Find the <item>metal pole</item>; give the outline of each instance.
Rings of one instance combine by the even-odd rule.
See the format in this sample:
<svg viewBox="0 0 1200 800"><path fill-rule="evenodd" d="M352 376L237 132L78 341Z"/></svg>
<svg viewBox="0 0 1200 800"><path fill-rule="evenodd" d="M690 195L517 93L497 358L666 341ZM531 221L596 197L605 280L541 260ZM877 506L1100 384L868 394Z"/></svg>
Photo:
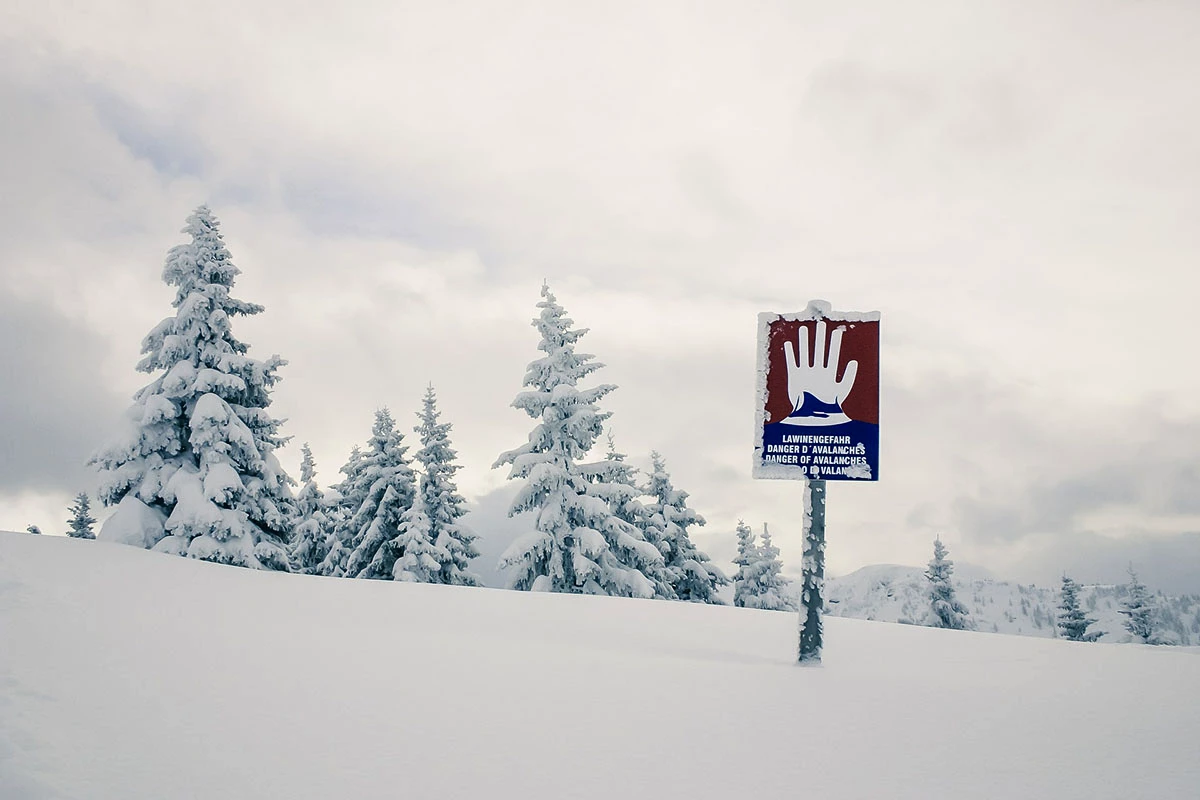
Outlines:
<svg viewBox="0 0 1200 800"><path fill-rule="evenodd" d="M824 568L826 480L807 480L807 490L810 509L807 516L808 528L805 532L802 568L802 585L799 630L798 661L804 665L819 665L821 661L822 639L822 619Z"/></svg>

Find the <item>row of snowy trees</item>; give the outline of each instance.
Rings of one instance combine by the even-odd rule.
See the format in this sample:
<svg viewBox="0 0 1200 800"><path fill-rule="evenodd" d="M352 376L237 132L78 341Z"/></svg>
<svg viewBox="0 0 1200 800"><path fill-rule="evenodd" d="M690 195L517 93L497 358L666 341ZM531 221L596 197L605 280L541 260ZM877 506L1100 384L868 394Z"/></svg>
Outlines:
<svg viewBox="0 0 1200 800"><path fill-rule="evenodd" d="M461 523L466 509L453 478L459 467L431 386L418 413L420 448L413 458L388 410L378 411L367 447L355 449L341 470L345 478L325 493L317 487L311 450L304 446L299 495L274 454L287 440L269 409L283 358L253 359L231 330L234 317L260 314L262 307L230 295L238 273L210 210L202 205L186 221L191 241L169 250L162 278L175 289L174 312L144 337L138 370L156 376L138 392L127 415L128 433L91 459L102 475L100 499L115 510L101 532L105 537L165 552L234 565L332 576L478 585L468 565L477 555L475 535ZM534 530L517 540L502 557L516 589L664 598L715 604L729 580L691 540L691 530L706 523L688 504L688 494L674 487L661 456L653 452L651 472L644 484L610 439L604 459L587 461L610 415L598 403L616 387L605 383L585 388L579 383L604 365L574 348L587 329L576 329L545 284L536 325L543 356L530 364L514 405L536 420L526 442L496 459L520 485L509 515L531 513ZM791 609L795 603L766 527L759 545L748 527L739 521L734 603L749 608ZM970 616L954 595L946 549L937 539L928 572L931 625L970 629ZM1134 636L1150 641L1152 603L1131 569L1125 624ZM1061 629L1066 637L1087 639L1088 619L1079 612L1075 585L1064 577ZM86 493L72 507L70 536L91 539L94 522Z"/></svg>
<svg viewBox="0 0 1200 800"><path fill-rule="evenodd" d="M477 555L473 534L461 522L466 506L455 485L456 457L430 387L416 426L421 448L412 456L389 411L378 411L367 446L355 449L341 470L344 479L324 492L317 486L311 450L304 446L298 495L274 452L287 442L269 408L282 358L254 359L232 332L233 318L261 313L263 307L234 298L231 293L238 273L210 210L202 205L188 219L184 231L191 240L169 250L162 278L175 289L174 312L146 335L137 369L155 377L137 393L127 416L127 433L90 460L101 472L100 500L115 508L100 535L158 551L240 566L334 576L477 585L469 564ZM574 348L582 335L544 284L536 325L543 356L529 365L522 390L513 404L536 421L525 443L496 460L520 486L509 514L531 513L533 531L514 542L502 559L516 589L665 598L715 604L728 579L692 541L689 533L705 521L688 503L688 494L674 487L660 454L652 454L652 470L644 483L610 441L604 459L587 461L610 415L598 404L615 386L580 384L603 365ZM776 551L765 531L763 547L739 551L738 603L755 607L786 606Z"/></svg>
<svg viewBox="0 0 1200 800"><path fill-rule="evenodd" d="M230 293L238 273L210 210L202 206L189 217L184 231L192 241L170 249L163 272L165 283L176 288L174 314L157 325L144 340L138 370L157 376L135 395L126 435L91 459L102 475L100 498L116 508L101 535L156 550L239 566L341 576L383 578L476 585L467 563L475 556L474 537L460 522L465 504L454 483L455 455L448 438L450 425L440 421L432 386L426 393L417 431L421 438L415 466L388 410L379 410L367 448L355 450L342 470L346 478L327 495L317 488L311 451L304 447L300 495L292 496L291 481L274 454L287 441L269 410L271 391L285 362L276 355L264 362L248 357L248 347L232 334L232 318L260 313L263 307L235 299Z"/></svg>
<svg viewBox="0 0 1200 800"><path fill-rule="evenodd" d="M1137 641L1154 644L1159 643L1154 620L1156 608L1149 591L1140 581L1131 564L1128 571L1129 579L1119 612L1125 617L1123 624L1127 632ZM1104 633L1088 630L1097 621L1087 616L1081 607L1078 595L1080 586L1065 574L1062 579L1057 625L1064 638L1074 641L1093 642L1099 639Z"/></svg>
<svg viewBox="0 0 1200 800"><path fill-rule="evenodd" d="M420 448L412 459L388 409L376 412L372 433L365 449L355 447L342 471L345 478L326 495L316 486L314 461L307 444L302 447L301 480L303 484L296 501L299 515L291 551L294 572L340 577L383 579L476 586L479 578L469 570L469 562L478 555L474 535L460 520L466 514L465 501L458 493L453 474L459 469L449 437L450 424L441 422L433 387L428 387L415 431L420 436Z"/></svg>
<svg viewBox="0 0 1200 800"><path fill-rule="evenodd" d="M943 543L937 538L934 543L934 557L929 563L925 574L929 587L930 610L929 626L961 630L974 630L974 625L966 608L958 599L952 582L953 564ZM1127 632L1139 642L1156 643L1154 620L1155 609L1150 593L1140 581L1131 564L1128 571L1129 579L1120 612L1125 617L1124 625ZM1081 607L1079 599L1079 584L1064 574L1060 591L1057 626L1063 638L1074 641L1095 642L1102 636L1102 632L1088 632L1096 620L1087 616Z"/></svg>

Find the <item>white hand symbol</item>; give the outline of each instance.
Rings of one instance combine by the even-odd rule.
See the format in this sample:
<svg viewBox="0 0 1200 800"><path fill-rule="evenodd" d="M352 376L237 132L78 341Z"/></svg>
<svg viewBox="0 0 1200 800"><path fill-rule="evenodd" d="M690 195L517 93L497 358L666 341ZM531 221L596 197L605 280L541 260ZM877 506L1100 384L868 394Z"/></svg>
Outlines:
<svg viewBox="0 0 1200 800"><path fill-rule="evenodd" d="M841 403L851 392L858 368L857 360L848 362L841 380L836 379L841 347L845 326L840 326L832 332L827 359L825 351L826 321L820 320L816 325L813 359L809 358L808 328L801 325L798 336L799 359L792 341L785 342L789 397L792 403L794 413L805 405L805 396L810 394L817 403L809 403L811 415L785 418L784 422L806 425L831 425L849 421L841 411Z"/></svg>

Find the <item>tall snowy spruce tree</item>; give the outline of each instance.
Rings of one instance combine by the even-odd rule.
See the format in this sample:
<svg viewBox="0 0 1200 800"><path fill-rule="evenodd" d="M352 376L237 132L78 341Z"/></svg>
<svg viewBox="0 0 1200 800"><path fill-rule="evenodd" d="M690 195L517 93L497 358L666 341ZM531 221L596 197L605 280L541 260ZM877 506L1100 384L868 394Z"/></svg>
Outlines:
<svg viewBox="0 0 1200 800"><path fill-rule="evenodd" d="M1126 593L1119 613L1125 616L1124 626L1131 635L1145 643L1149 643L1154 634L1154 614L1155 608L1148 590L1139 580L1134 568L1130 565L1128 572L1130 580L1126 587Z"/></svg>
<svg viewBox="0 0 1200 800"><path fill-rule="evenodd" d="M68 520L69 526L68 536L72 538L91 539L95 538L93 527L96 521L90 514L90 497L85 491L76 495L75 502L69 507L72 517Z"/></svg>
<svg viewBox="0 0 1200 800"><path fill-rule="evenodd" d="M319 574L321 565L328 552L328 538L330 534L330 520L324 495L315 482L315 464L309 444L302 445L302 458L300 480L302 487L296 498L299 521L295 528L291 552L293 571L304 574Z"/></svg>
<svg viewBox="0 0 1200 800"><path fill-rule="evenodd" d="M420 437L421 447L416 454L416 461L422 466L416 500L403 520L397 546L401 555L394 568L395 579L478 587L479 579L469 568L470 561L479 555L474 543L476 535L461 522L466 513L465 501L458 492L454 476L460 468L449 438L451 424L441 422L434 389L430 385L424 395L422 410L418 412L419 424L413 429Z"/></svg>
<svg viewBox="0 0 1200 800"><path fill-rule="evenodd" d="M1071 641L1088 642L1095 642L1101 634L1097 633L1089 634L1086 629L1097 621L1087 616L1081 607L1078 595L1079 585L1069 577L1064 574L1062 581L1057 626L1063 637Z"/></svg>
<svg viewBox="0 0 1200 800"><path fill-rule="evenodd" d="M723 604L717 594L718 588L728 584L729 580L704 552L698 549L691 540L688 529L693 526L702 526L706 521L687 504L688 493L673 486L662 456L657 452L652 452L652 470L646 492L652 501L645 505L648 516L647 539L656 545L663 554L667 579L677 599L684 601Z"/></svg>
<svg viewBox="0 0 1200 800"><path fill-rule="evenodd" d="M512 570L511 588L524 590L653 597L657 589L650 574L662 557L635 526L619 518L608 501L613 494L596 478L611 466L580 463L596 442L610 413L598 410L597 402L617 387L605 384L581 390L579 382L603 366L590 354L576 353L575 346L587 329L576 329L546 284L541 288L540 315L532 322L542 336L538 347L545 355L529 364L523 383L530 390L519 393L512 404L537 421L525 444L501 455L493 466L512 465L508 478L524 480L509 513L533 512L534 530L516 540L502 557L501 566Z"/></svg>
<svg viewBox="0 0 1200 800"><path fill-rule="evenodd" d="M330 557L337 551L345 555L336 565L325 559L331 574L354 578L392 579L395 561L399 554L391 544L399 535L402 516L412 507L415 495L415 478L403 439L389 411L385 408L377 411L367 450L357 451L343 470L347 477L338 488L342 497L340 518L331 545Z"/></svg>
<svg viewBox="0 0 1200 800"><path fill-rule="evenodd" d="M247 356L248 346L235 338L230 327L234 317L259 314L263 307L233 298L230 293L239 269L234 265L210 210L202 205L189 216L184 231L192 241L169 250L163 271L164 282L176 288L173 315L162 321L144 338L138 371L158 375L135 395L128 435L90 459L102 471L101 500L118 507L101 530L100 537L190 557L246 567L288 570L287 548L296 512L287 476L273 452L287 440L278 433L281 423L269 414L270 391L284 362L276 355L263 362Z"/></svg>
<svg viewBox="0 0 1200 800"><path fill-rule="evenodd" d="M970 630L972 626L967 610L957 598L952 582L953 562L947 558L948 552L938 536L934 544L934 557L929 563L925 575L929 584L930 598L930 626L958 630Z"/></svg>

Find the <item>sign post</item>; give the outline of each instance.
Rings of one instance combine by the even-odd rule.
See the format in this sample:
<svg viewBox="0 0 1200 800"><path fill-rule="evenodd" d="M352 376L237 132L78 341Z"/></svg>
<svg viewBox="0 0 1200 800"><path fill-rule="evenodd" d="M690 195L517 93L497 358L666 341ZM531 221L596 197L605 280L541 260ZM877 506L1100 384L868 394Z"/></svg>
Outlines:
<svg viewBox="0 0 1200 800"><path fill-rule="evenodd" d="M819 664L821 659L822 642L822 623L825 535L825 480L808 480L806 506L799 636L798 659L801 664Z"/></svg>
<svg viewBox="0 0 1200 800"><path fill-rule="evenodd" d="M879 312L834 312L828 302L814 299L802 313L788 315L769 313L759 314L758 391L756 409L756 437L753 472L755 478L805 480L805 487L804 542L798 659L801 664L821 663L825 533L826 481L878 481L879 431Z"/></svg>

